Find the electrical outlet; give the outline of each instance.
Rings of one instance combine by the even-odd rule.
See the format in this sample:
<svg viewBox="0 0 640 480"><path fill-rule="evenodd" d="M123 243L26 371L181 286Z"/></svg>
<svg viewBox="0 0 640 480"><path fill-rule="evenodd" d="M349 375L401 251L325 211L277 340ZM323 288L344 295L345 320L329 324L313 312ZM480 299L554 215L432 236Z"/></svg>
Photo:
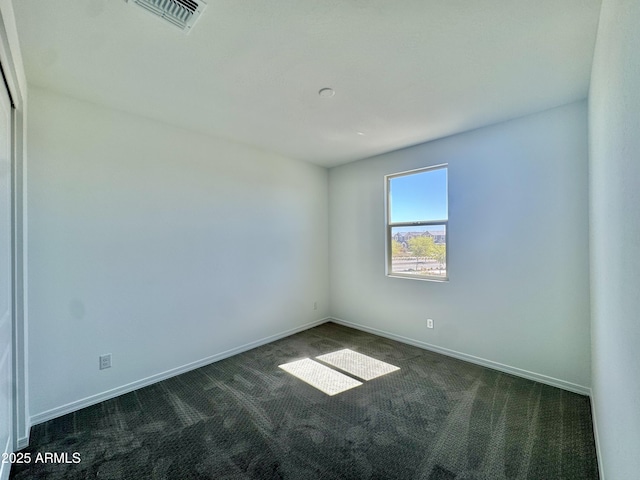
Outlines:
<svg viewBox="0 0 640 480"><path fill-rule="evenodd" d="M109 368L112 366L111 361L111 354L109 353L110 354L105 354L100 356L99 359L99 366L100 370Z"/></svg>
<svg viewBox="0 0 640 480"><path fill-rule="evenodd" d="M317 302L318 301L314 302L313 307L314 310L317 310L318 307Z"/></svg>
<svg viewBox="0 0 640 480"><path fill-rule="evenodd" d="M434 327L434 323L433 319L429 319L431 318L427 319L426 324L427 328L433 329Z"/></svg>

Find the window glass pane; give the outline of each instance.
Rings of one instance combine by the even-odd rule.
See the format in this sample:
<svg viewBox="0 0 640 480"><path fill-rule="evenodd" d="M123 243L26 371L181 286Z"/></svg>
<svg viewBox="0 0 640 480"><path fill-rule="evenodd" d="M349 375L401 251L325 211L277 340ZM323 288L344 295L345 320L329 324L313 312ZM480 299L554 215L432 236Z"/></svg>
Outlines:
<svg viewBox="0 0 640 480"><path fill-rule="evenodd" d="M396 273L421 277L436 277L447 278L446 265L446 225L428 225L430 226L396 227L391 227L391 252L392 256L391 273Z"/></svg>
<svg viewBox="0 0 640 480"><path fill-rule="evenodd" d="M447 168L439 168L432 170L390 178L389 183L390 223L407 222L428 221L447 220Z"/></svg>

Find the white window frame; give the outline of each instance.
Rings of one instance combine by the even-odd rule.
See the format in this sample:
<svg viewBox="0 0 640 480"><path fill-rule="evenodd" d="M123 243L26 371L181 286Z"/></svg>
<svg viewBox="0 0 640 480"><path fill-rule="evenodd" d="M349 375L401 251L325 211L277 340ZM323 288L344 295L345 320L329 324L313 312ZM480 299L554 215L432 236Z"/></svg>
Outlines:
<svg viewBox="0 0 640 480"><path fill-rule="evenodd" d="M385 213L386 235L385 241L386 259L386 276L396 278L405 278L424 281L449 282L449 243L448 238L449 234L448 221L448 163L437 165L390 174L385 176ZM447 170L447 182L446 186L447 204L447 218L440 220L421 221L409 222L391 222L390 181L395 178L422 173L443 168ZM445 266L446 264L445 276L437 276L405 274L392 271L392 228L397 227L426 226L432 225L437 226L445 225Z"/></svg>

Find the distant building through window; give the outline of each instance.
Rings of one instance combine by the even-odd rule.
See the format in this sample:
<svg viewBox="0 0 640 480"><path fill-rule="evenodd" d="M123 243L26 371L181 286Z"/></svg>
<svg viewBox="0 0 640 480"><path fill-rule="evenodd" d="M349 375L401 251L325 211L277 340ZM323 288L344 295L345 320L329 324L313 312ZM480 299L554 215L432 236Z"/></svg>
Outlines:
<svg viewBox="0 0 640 480"><path fill-rule="evenodd" d="M448 280L447 259L447 229L448 221L447 164L399 173L386 176L386 235L387 257L386 272L388 276L437 280Z"/></svg>

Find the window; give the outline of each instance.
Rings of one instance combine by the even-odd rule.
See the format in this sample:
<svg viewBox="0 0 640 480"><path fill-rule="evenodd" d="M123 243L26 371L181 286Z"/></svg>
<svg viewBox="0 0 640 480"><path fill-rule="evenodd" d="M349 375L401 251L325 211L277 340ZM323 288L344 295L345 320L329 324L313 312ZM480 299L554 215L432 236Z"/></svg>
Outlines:
<svg viewBox="0 0 640 480"><path fill-rule="evenodd" d="M447 164L385 176L386 186L386 218L387 276L437 280L448 280L447 261L447 236L448 214L447 187Z"/></svg>

